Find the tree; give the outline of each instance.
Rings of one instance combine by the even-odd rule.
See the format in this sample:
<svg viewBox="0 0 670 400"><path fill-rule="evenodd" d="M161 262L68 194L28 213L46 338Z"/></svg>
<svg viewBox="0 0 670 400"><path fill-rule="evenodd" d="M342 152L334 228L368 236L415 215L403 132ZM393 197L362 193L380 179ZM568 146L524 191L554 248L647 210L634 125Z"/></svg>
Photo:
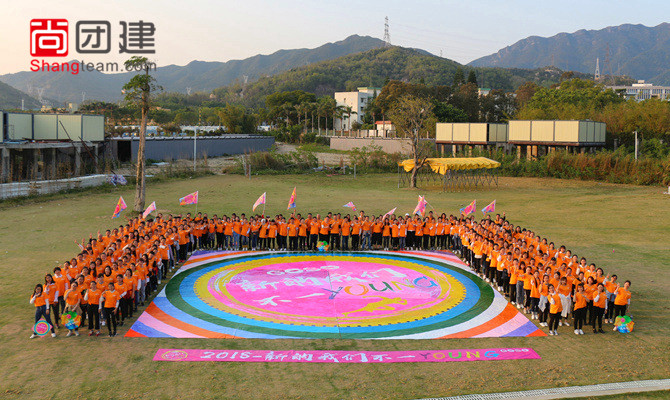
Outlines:
<svg viewBox="0 0 670 400"><path fill-rule="evenodd" d="M521 85L516 91L516 99L517 107L520 108L524 106L533 96L537 90L541 88L540 86L533 82L528 81Z"/></svg>
<svg viewBox="0 0 670 400"><path fill-rule="evenodd" d="M124 63L126 70L142 70L143 72L132 77L123 87L126 101L136 104L141 111L141 119L138 151L137 158L136 181L136 190L134 206L134 210L140 212L144 211L145 199L145 153L146 135L147 117L150 107L152 93L163 89L155 84L155 78L148 73L154 63L150 63L146 57L133 56Z"/></svg>
<svg viewBox="0 0 670 400"><path fill-rule="evenodd" d="M397 100L389 112L389 117L395 127L397 132L402 133L405 137L410 139L412 157L414 161L414 166L412 170L410 181L410 187L416 188L416 176L418 171L425 163L429 153L427 148L421 145L420 136L422 131L425 132L430 131L434 126L433 105L428 100L410 95L406 95Z"/></svg>
<svg viewBox="0 0 670 400"><path fill-rule="evenodd" d="M459 65L456 70L453 77L453 86L458 86L464 83L465 83L465 79L463 71L461 67Z"/></svg>
<svg viewBox="0 0 670 400"><path fill-rule="evenodd" d="M468 75L467 82L468 83L472 83L476 85L478 85L476 74L474 70L470 70Z"/></svg>
<svg viewBox="0 0 670 400"><path fill-rule="evenodd" d="M357 112L352 110L354 109L352 107L347 105L348 106L343 106L344 115L345 113L347 116L348 126L348 130L349 132L352 128L351 117L352 114L357 114Z"/></svg>
<svg viewBox="0 0 670 400"><path fill-rule="evenodd" d="M342 134L343 130L343 126L342 119L346 112L344 107L340 105L333 108L333 115L332 113L333 119L333 129L335 129L335 119L339 119L341 123L340 124L340 131Z"/></svg>
<svg viewBox="0 0 670 400"><path fill-rule="evenodd" d="M468 122L468 116L463 110L456 107L446 102L436 102L434 105L434 113L436 117L438 122Z"/></svg>

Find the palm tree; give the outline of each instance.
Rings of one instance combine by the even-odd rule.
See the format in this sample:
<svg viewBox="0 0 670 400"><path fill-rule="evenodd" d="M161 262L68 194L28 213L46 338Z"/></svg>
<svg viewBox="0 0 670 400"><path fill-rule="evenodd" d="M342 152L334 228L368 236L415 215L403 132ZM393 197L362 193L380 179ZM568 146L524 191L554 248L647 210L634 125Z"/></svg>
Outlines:
<svg viewBox="0 0 670 400"><path fill-rule="evenodd" d="M351 127L351 115L353 114L357 114L357 112L352 110L354 109L352 107L347 105L348 106L344 106L344 113L347 113L348 129L350 135Z"/></svg>
<svg viewBox="0 0 670 400"><path fill-rule="evenodd" d="M334 107L332 115L333 117L333 129L335 124L335 119L338 119L342 121L343 118L346 113L345 107L340 105ZM342 136L343 129L343 125L341 121L340 128L340 132Z"/></svg>

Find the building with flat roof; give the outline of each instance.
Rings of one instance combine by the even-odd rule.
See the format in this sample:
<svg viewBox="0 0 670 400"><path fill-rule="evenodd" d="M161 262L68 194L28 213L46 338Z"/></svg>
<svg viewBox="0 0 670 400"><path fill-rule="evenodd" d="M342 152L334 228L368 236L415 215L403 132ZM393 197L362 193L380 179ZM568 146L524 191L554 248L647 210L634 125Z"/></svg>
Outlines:
<svg viewBox="0 0 670 400"><path fill-rule="evenodd" d="M606 88L611 89L627 99L634 99L637 101L641 101L655 98L662 100L670 100L670 86L656 86L651 83L647 83L643 80L638 80L637 82L629 86L606 86Z"/></svg>
<svg viewBox="0 0 670 400"><path fill-rule="evenodd" d="M351 107L351 116L345 114L341 119L337 117L334 121L334 130L348 131L351 130L352 124L355 122L361 123L365 112L365 108L371 99L375 97L381 92L382 88L370 87L360 87L354 92L335 92L334 96L337 106Z"/></svg>

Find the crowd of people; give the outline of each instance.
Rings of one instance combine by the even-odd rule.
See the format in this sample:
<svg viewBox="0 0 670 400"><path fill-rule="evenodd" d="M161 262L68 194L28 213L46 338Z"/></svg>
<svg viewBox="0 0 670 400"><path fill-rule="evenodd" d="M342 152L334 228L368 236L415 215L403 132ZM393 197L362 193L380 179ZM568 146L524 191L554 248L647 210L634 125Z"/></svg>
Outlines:
<svg viewBox="0 0 670 400"><path fill-rule="evenodd" d="M604 333L602 323L613 323L614 317L625 315L630 302L630 280L619 285L617 275L605 275L603 270L561 246L557 249L553 243L529 230L510 224L504 216L487 217L479 222L472 218L428 212L425 216L391 215L368 216L362 211L354 215L335 213L267 217L260 215L208 216L204 214L165 217L160 214L154 219L135 218L118 227L79 243L80 253L45 275L44 282L36 285L29 302L35 305L35 323L44 318L51 326L51 335L55 337L62 313L74 312L81 317L80 325L68 329L66 336L79 336L79 329L87 327L89 336L100 336L101 326L106 326L110 337L116 335L117 326L122 326L177 264L185 261L191 252L199 250L317 251L320 242L327 242L331 251L388 250L450 250L460 256L475 272L509 298L510 302L548 328L550 335L558 335L558 326L570 326L570 317L575 334L583 334L583 328L589 324L595 333Z"/></svg>

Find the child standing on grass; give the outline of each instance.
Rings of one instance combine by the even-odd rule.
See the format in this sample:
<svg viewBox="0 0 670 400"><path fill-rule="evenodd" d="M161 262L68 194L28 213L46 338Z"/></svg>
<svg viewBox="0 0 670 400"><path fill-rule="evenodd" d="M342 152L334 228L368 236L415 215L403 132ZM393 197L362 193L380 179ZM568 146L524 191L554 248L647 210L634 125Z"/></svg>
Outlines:
<svg viewBox="0 0 670 400"><path fill-rule="evenodd" d="M37 284L34 289L33 293L30 299L29 303L35 305L35 323L37 323L43 316L46 321L51 327L51 336L56 337L54 326L51 321L49 310L50 306L48 296L43 290L42 284ZM34 331L30 337L31 339L38 336Z"/></svg>

